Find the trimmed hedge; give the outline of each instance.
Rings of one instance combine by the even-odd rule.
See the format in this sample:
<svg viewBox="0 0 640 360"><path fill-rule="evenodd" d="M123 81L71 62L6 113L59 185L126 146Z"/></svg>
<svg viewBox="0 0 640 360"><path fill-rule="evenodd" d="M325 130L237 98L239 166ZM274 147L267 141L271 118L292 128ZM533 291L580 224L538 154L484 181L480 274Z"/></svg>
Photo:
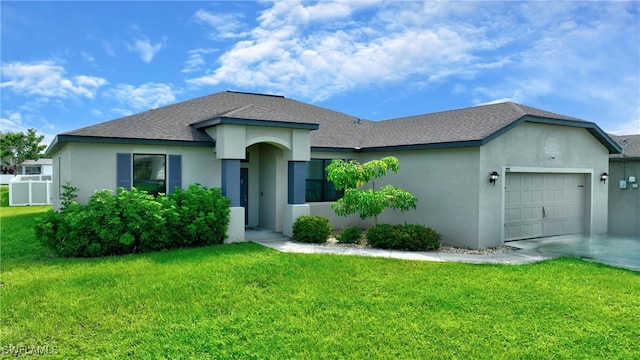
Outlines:
<svg viewBox="0 0 640 360"><path fill-rule="evenodd" d="M308 215L310 216L301 216L297 218L293 226L292 237L294 240L306 243L321 243L325 242L331 233L332 229L328 219L320 216Z"/></svg>
<svg viewBox="0 0 640 360"><path fill-rule="evenodd" d="M340 243L359 243L363 236L363 230L358 227L345 227L341 233L336 236L336 240Z"/></svg>
<svg viewBox="0 0 640 360"><path fill-rule="evenodd" d="M378 248L420 251L438 249L440 246L441 235L436 232L432 229L422 225L412 224L388 225L390 224L379 224L369 228L367 235L367 241L368 245Z"/></svg>
<svg viewBox="0 0 640 360"><path fill-rule="evenodd" d="M192 184L187 190L179 189L168 195L160 194L155 198L145 192L134 188L130 191L119 187L115 195L109 190L98 191L93 194L87 205L81 205L73 200L75 188L66 186L60 211L49 211L35 223L36 239L59 255L67 257L91 257L145 252L182 247L190 247L223 243L229 223L230 211L230 200L222 196L219 189L209 189Z"/></svg>

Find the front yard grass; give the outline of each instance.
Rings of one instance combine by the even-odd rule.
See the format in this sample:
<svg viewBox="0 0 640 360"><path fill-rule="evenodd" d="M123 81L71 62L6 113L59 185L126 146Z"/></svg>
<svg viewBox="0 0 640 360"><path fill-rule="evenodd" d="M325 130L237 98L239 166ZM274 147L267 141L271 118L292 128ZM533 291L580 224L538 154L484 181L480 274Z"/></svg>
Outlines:
<svg viewBox="0 0 640 360"><path fill-rule="evenodd" d="M252 243L187 249L96 259L58 259L35 241L31 227L35 218L50 207L8 208L3 201L1 210L0 349L7 356L12 349L45 349L58 358L145 359L174 358L306 358L389 358L472 358L476 359L493 358L588 358L637 359L640 348L640 273L569 258L519 266L421 262L350 256L279 253Z"/></svg>

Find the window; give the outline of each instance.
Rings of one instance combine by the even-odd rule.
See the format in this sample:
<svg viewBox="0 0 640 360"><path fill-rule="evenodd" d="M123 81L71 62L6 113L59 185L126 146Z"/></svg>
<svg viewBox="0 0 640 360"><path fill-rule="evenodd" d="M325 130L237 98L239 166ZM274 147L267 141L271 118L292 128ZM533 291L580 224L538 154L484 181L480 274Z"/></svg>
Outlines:
<svg viewBox="0 0 640 360"><path fill-rule="evenodd" d="M29 165L25 166L24 174L27 175L40 175L41 173L41 166L39 165Z"/></svg>
<svg viewBox="0 0 640 360"><path fill-rule="evenodd" d="M166 162L165 155L133 154L133 187L147 192L155 196L159 193L166 193Z"/></svg>
<svg viewBox="0 0 640 360"><path fill-rule="evenodd" d="M325 170L327 166L331 163L331 159L312 159L306 163L306 201L309 202L334 201L338 200L343 195L343 191L335 189L332 182L327 180L327 173Z"/></svg>

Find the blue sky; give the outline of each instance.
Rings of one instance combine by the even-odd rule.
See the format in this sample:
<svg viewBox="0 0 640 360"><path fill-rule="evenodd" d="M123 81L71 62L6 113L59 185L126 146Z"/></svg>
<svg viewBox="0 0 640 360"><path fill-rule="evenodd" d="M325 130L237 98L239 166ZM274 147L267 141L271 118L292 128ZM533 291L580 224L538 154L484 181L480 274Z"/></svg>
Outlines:
<svg viewBox="0 0 640 360"><path fill-rule="evenodd" d="M127 2L58 2L2 1L0 5L1 23L1 90L0 130L4 132L34 128L50 142L56 134L200 96L226 90L277 94L367 119L379 120L473 106L508 100L597 123L603 130L618 134L640 133L640 2L452 2L348 1L326 2L250 2L161 1Z"/></svg>

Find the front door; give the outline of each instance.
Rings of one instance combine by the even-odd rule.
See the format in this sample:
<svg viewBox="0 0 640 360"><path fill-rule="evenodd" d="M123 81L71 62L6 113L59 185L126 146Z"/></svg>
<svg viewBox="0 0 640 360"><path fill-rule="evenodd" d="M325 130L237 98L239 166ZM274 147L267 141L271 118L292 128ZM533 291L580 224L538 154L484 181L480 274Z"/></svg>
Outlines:
<svg viewBox="0 0 640 360"><path fill-rule="evenodd" d="M244 209L245 217L244 215L245 221L245 226L248 225L248 168L241 168L240 185L240 204Z"/></svg>

